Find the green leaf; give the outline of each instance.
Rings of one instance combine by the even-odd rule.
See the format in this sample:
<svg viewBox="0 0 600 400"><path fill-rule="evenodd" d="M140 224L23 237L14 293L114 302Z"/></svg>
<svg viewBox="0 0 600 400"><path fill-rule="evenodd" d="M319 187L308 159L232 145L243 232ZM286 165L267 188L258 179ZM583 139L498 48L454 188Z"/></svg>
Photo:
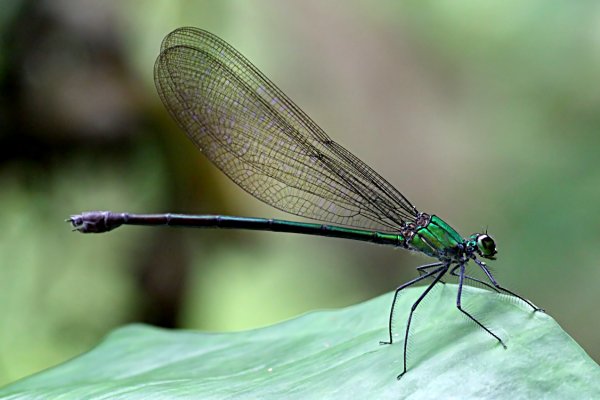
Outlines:
<svg viewBox="0 0 600 400"><path fill-rule="evenodd" d="M526 304L479 289L467 288L464 294L468 310L503 338L507 346L506 350L485 332L467 319L456 308L456 285L438 285L419 307L411 329L409 371L399 382L395 376L402 371L403 329L408 310L424 288L407 289L397 302L396 329L398 336L394 345L378 345L387 336L387 318L392 295L388 294L358 305L339 310L314 312L268 327L245 332L212 334L187 331L169 331L141 325L131 325L115 331L93 350L63 364L0 389L0 398L36 398L86 399L211 398L237 397L246 398L408 398L557 398L600 398L600 367L546 314L532 311Z"/></svg>

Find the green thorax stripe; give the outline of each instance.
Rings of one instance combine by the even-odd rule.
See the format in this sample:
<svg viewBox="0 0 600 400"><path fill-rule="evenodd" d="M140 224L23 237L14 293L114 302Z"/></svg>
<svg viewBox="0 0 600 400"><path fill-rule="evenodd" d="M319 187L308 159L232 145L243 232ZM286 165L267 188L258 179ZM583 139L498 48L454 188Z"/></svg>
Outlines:
<svg viewBox="0 0 600 400"><path fill-rule="evenodd" d="M449 225L437 216L432 215L428 225L417 227L416 231L409 242L409 246L415 250L420 251L432 257L437 257L442 253L446 253L465 240Z"/></svg>

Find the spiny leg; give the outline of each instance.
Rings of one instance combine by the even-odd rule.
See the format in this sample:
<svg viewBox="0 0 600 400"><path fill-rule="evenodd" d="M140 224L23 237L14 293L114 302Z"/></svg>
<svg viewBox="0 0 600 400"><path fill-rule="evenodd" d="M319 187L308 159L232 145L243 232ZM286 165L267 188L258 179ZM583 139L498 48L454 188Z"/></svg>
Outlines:
<svg viewBox="0 0 600 400"><path fill-rule="evenodd" d="M389 334L389 341L380 341L380 344L393 344L392 332L392 328L393 316L397 297L400 291L434 274L440 269L436 269L436 270L425 273L425 275L420 275L420 276L405 283L396 289L393 300L389 316L388 330ZM423 268L430 268L434 266L438 266L442 265L441 261L436 263L430 264L419 267L416 269ZM424 270L420 272L425 272Z"/></svg>
<svg viewBox="0 0 600 400"><path fill-rule="evenodd" d="M473 321L496 339L506 350L506 346L500 337L499 337L486 327L470 314L462 308L461 302L462 298L462 291L465 275L465 263L461 264L460 265L459 282L458 286L457 301L457 308Z"/></svg>
<svg viewBox="0 0 600 400"><path fill-rule="evenodd" d="M481 261L476 258L473 258L476 264L481 268L495 288L515 297L516 297L523 301L533 308L534 312L540 311L545 312L544 310L536 306L532 303L526 299L515 293L501 286L495 279L487 267L485 263Z"/></svg>
<svg viewBox="0 0 600 400"><path fill-rule="evenodd" d="M416 268L419 274L419 276L423 276L423 274L427 273L430 269L438 267L444 264L441 262L436 262L434 263L428 264L420 266Z"/></svg>
<svg viewBox="0 0 600 400"><path fill-rule="evenodd" d="M434 280L431 283L426 289L413 304L409 315L405 332L404 344L403 351L403 371L397 377L398 381L407 371L407 349L409 332L412 319L414 313L416 309L420 303L427 295L434 286L448 270L448 265L443 265L443 266L431 272L433 274L437 273ZM430 274L422 276L425 277Z"/></svg>
<svg viewBox="0 0 600 400"><path fill-rule="evenodd" d="M427 272L428 269L433 268L439 266L443 264L442 262L436 262L434 263L428 264L415 268L418 270L419 276L423 276L423 274ZM440 282L444 284L446 283L444 281L440 279Z"/></svg>
<svg viewBox="0 0 600 400"><path fill-rule="evenodd" d="M441 266L443 263L438 261L438 262L433 263L420 266L416 268L419 272L420 276L422 276L422 274L427 272L428 269L435 267Z"/></svg>
<svg viewBox="0 0 600 400"><path fill-rule="evenodd" d="M501 291L492 285L477 278L465 274L464 277L465 279L476 282L485 286L498 293ZM457 277L460 275L456 273L456 268L457 270L460 266L461 265L457 265L450 271L450 275Z"/></svg>

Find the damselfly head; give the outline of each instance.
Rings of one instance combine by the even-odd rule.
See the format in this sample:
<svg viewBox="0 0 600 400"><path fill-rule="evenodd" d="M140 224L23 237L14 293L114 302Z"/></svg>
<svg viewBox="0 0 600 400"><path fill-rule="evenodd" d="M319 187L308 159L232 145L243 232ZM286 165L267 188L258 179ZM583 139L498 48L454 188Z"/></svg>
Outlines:
<svg viewBox="0 0 600 400"><path fill-rule="evenodd" d="M480 233L472 235L472 238L474 238L476 243L476 250L479 255L484 258L491 259L495 259L494 255L498 253L496 247L495 242L492 237L487 234L488 233L482 234Z"/></svg>

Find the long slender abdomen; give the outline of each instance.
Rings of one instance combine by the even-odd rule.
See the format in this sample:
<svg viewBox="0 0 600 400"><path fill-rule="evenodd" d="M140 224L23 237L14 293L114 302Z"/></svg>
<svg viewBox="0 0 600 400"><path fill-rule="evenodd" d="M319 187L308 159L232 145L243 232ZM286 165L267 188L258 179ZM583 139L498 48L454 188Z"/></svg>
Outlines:
<svg viewBox="0 0 600 400"><path fill-rule="evenodd" d="M153 214L141 214L115 213L108 211L93 211L71 216L67 221L71 223L75 230L84 233L98 233L107 232L124 225L162 226L181 227L237 229L294 233L339 238L363 241L386 245L399 246L404 247L405 237L398 233L388 233L369 230L314 223L298 222L275 219L214 215Z"/></svg>

